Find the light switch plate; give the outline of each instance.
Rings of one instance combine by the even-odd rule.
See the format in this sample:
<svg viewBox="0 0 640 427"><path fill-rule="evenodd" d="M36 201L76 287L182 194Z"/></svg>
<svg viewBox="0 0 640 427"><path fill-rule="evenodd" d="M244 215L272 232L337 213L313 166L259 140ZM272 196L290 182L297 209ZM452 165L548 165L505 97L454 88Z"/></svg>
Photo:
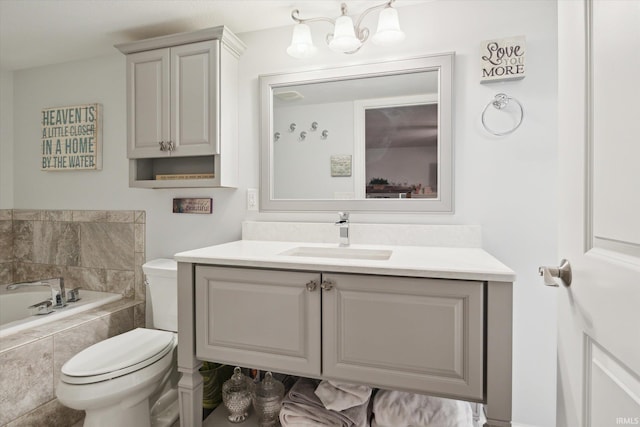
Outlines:
<svg viewBox="0 0 640 427"><path fill-rule="evenodd" d="M252 188L248 188L247 191L247 210L250 211L258 211L258 198L257 189Z"/></svg>

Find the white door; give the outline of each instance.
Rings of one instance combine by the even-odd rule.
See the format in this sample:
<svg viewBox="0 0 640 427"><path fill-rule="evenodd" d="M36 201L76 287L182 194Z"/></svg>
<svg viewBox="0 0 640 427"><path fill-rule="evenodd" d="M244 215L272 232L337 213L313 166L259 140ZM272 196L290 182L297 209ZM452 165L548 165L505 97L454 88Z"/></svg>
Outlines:
<svg viewBox="0 0 640 427"><path fill-rule="evenodd" d="M640 424L640 0L560 0L558 4L559 72L559 193L560 197L559 254L571 262L573 277L571 287L558 287L558 385L557 427L602 427Z"/></svg>

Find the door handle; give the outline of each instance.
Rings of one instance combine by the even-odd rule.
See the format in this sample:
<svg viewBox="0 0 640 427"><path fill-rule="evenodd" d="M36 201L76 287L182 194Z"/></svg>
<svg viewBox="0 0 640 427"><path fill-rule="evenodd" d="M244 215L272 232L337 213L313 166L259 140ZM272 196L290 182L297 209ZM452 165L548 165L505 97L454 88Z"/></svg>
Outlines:
<svg viewBox="0 0 640 427"><path fill-rule="evenodd" d="M558 278L563 282L564 286L569 287L572 282L572 272L570 263L566 259L562 259L559 267L540 266L538 270L539 275L543 276L545 285L549 286L558 287L558 283L553 279Z"/></svg>

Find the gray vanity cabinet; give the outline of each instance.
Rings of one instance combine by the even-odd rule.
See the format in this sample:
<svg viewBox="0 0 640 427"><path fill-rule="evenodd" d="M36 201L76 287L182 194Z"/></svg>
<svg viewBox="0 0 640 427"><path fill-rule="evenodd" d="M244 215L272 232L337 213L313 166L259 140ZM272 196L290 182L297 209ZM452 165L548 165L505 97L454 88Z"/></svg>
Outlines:
<svg viewBox="0 0 640 427"><path fill-rule="evenodd" d="M303 376L359 382L374 386L450 396L479 401L483 399L484 336L483 283L470 281L348 274L322 273L206 266L197 266L195 279L196 355L199 359L284 372Z"/></svg>

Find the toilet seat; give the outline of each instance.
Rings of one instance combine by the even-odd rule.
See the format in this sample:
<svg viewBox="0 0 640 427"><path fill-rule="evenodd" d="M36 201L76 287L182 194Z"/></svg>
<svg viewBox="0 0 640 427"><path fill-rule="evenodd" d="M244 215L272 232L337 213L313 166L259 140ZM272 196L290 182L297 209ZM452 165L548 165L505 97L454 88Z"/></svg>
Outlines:
<svg viewBox="0 0 640 427"><path fill-rule="evenodd" d="M139 328L121 334L95 344L80 352L64 364L61 370L61 381L70 384L90 384L117 378L142 369L158 361L175 348L177 337L176 333L159 330Z"/></svg>

